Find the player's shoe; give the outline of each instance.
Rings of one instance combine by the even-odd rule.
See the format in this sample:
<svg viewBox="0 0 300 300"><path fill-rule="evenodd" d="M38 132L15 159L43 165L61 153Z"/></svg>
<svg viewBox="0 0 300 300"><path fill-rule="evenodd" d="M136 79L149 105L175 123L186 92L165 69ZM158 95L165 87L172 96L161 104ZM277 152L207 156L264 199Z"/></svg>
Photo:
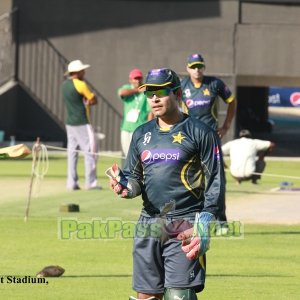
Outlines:
<svg viewBox="0 0 300 300"><path fill-rule="evenodd" d="M70 191L75 191L80 190L80 189L79 185L74 185L76 186L68 187L66 188Z"/></svg>

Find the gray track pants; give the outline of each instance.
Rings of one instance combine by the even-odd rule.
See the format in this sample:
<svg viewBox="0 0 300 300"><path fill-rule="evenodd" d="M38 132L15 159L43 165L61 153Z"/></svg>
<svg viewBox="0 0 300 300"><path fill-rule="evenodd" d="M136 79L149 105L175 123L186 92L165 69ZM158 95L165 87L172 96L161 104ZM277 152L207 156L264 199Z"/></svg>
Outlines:
<svg viewBox="0 0 300 300"><path fill-rule="evenodd" d="M85 187L88 188L95 187L97 184L96 166L97 160L97 155L89 153L90 152L97 153L97 147L94 132L92 126L88 124L76 126L66 125L67 136L68 140L68 167L67 188L72 189L79 185L79 180L77 170L78 154L75 150L79 149L84 152L85 172Z"/></svg>

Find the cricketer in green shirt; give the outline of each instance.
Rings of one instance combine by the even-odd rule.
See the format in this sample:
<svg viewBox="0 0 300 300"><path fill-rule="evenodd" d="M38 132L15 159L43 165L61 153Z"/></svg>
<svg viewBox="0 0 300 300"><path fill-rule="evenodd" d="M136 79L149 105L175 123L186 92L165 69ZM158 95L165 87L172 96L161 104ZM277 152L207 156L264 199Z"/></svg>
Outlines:
<svg viewBox="0 0 300 300"><path fill-rule="evenodd" d="M150 110L146 97L143 93L137 93L127 96L119 96L123 102L123 106L124 108L123 113L123 117L121 126L121 130L132 132L138 127L143 124L147 121ZM117 91L119 92L125 89L133 89L132 84L125 84Z"/></svg>

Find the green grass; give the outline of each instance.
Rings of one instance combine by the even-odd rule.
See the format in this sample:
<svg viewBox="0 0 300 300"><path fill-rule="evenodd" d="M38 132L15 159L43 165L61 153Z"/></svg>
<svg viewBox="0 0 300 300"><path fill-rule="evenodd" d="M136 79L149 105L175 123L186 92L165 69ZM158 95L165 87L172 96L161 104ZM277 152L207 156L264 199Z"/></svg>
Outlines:
<svg viewBox="0 0 300 300"><path fill-rule="evenodd" d="M46 265L57 264L65 268L65 274L59 278L48 278L48 284L7 284L5 277L0 285L0 299L128 299L128 295L135 294L131 289L132 259L131 255L132 239L71 239L63 240L59 238L59 221L63 218L74 218L81 222L89 222L93 219L121 219L125 221L136 220L141 208L141 199L125 200L119 199L109 190L104 170L112 164L112 158L99 157L98 170L100 184L105 188L101 191L83 191L69 192L65 190L66 176L66 156L62 154L49 157L49 170L44 179L34 187L28 222L24 223L23 219L29 191L31 168L31 159L0 161L0 185L1 189L0 212L0 271L1 275L33 276ZM299 284L300 280L300 226L276 225L256 225L246 224L244 237L237 239L212 239L211 248L208 253L208 264L206 288L198 299L298 299L300 292ZM259 185L253 185L248 181L239 186L235 185L231 177L227 175L227 197L237 201L246 195L269 193L272 188L278 187L281 181L293 181L295 186L300 186L300 181L274 177L264 177ZM268 161L265 173L296 176L300 166L300 162L281 161ZM75 203L80 205L80 213L64 213L59 210L60 206L66 203ZM83 178L83 162L81 157L79 164L79 173Z"/></svg>

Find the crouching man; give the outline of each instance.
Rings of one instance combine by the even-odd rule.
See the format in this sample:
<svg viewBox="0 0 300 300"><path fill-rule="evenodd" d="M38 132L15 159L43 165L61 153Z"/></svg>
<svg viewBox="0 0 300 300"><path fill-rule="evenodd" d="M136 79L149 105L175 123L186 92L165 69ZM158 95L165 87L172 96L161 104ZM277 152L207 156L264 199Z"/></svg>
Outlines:
<svg viewBox="0 0 300 300"><path fill-rule="evenodd" d="M273 142L264 140L256 139L252 139L252 133L248 130L244 129L239 132L239 138L228 142L222 146L222 151L224 155L229 155L230 159L230 172L232 176L236 181L237 184L239 184L243 181L251 180L253 184L257 184L257 180L261 178L261 174L264 171L266 164L263 158L272 151L275 146Z"/></svg>

